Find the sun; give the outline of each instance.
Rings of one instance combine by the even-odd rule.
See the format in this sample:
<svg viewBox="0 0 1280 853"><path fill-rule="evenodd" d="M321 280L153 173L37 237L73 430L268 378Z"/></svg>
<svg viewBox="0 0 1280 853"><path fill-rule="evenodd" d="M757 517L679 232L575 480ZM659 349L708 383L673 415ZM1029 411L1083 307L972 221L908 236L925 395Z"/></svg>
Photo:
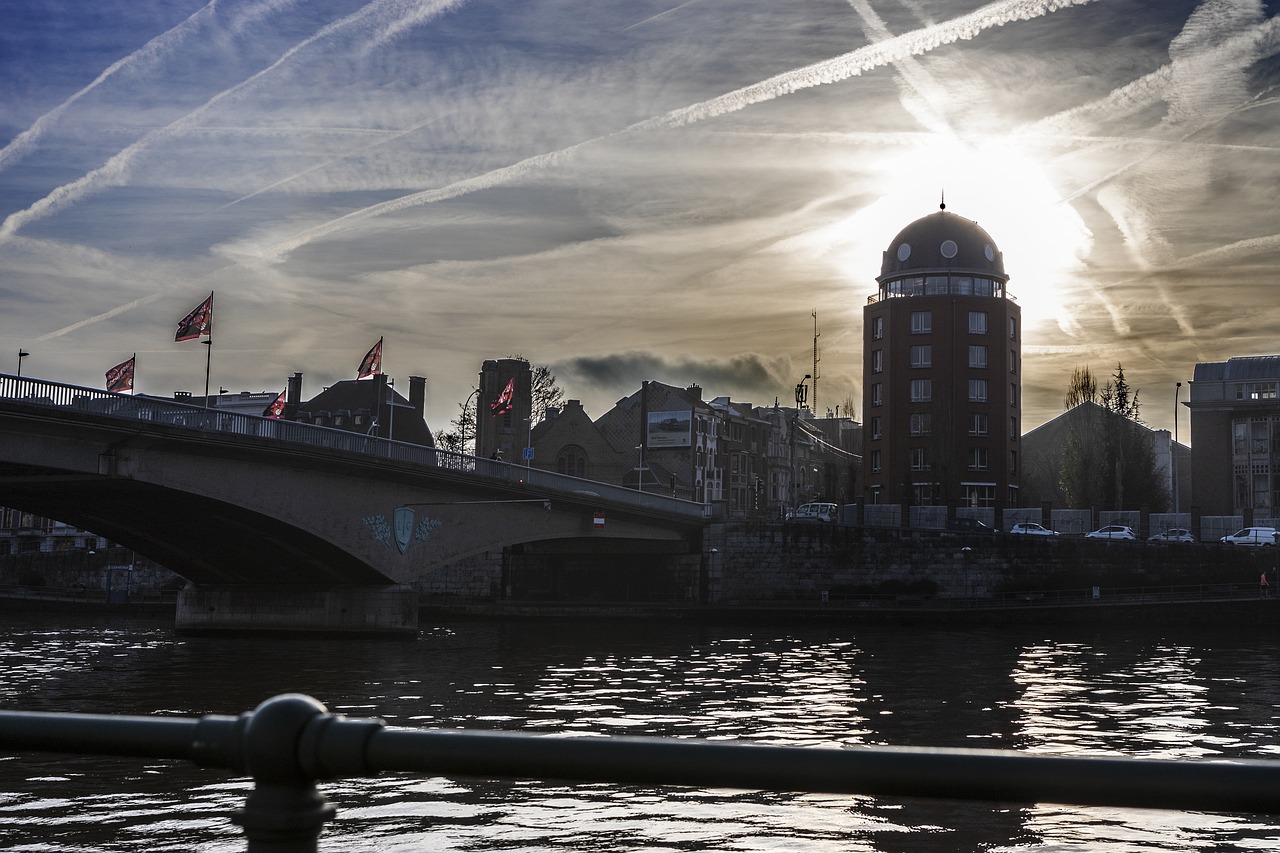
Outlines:
<svg viewBox="0 0 1280 853"><path fill-rule="evenodd" d="M1093 238L1082 220L1053 185L1043 167L1014 144L996 139L975 144L940 134L929 134L885 161L881 167L886 183L884 195L854 216L859 232L875 242L876 259L902 227L931 212L945 198L946 210L976 222L990 234L1004 256L1004 268L1011 278L1009 288L1021 307L1024 323L1056 322L1066 330L1071 324L1061 297L1075 289Z"/></svg>

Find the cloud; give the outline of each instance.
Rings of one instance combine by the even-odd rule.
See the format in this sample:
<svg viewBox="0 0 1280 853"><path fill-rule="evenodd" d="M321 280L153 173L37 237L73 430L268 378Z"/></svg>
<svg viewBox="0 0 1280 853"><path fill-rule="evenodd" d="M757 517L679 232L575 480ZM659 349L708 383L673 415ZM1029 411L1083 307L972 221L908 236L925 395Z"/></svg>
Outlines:
<svg viewBox="0 0 1280 853"><path fill-rule="evenodd" d="M371 218L451 199L511 182L562 163L581 149L619 135L680 128L813 87L842 81L876 68L958 41L974 38L984 30L1038 17L1068 7L1088 4L1098 0L1000 0L943 24L939 24L851 51L840 56L777 75L731 92L633 124L616 132L542 154L443 187L411 194L356 210L258 250L261 257L277 259L305 245Z"/></svg>
<svg viewBox="0 0 1280 853"><path fill-rule="evenodd" d="M340 35L350 35L351 31L371 44L383 43L401 33L404 28L418 25L459 5L464 0L375 0L360 10L327 25L288 49L275 61L235 85L221 91L195 109L162 128L150 132L114 155L104 164L74 181L60 186L27 208L9 215L0 226L0 241L13 236L19 229L81 199L87 195L124 182L135 158L161 141L170 140L195 127L220 104L261 81L314 46ZM162 46L142 50L145 57L170 48L169 41L164 41ZM182 28L170 41L179 41L188 35Z"/></svg>
<svg viewBox="0 0 1280 853"><path fill-rule="evenodd" d="M553 371L573 379L574 387L582 386L593 391L621 388L635 389L645 380L655 380L679 387L697 384L710 397L729 395L740 401L754 402L758 405L771 405L774 396L782 395L784 404L798 377L789 359L750 353L724 358L696 358L641 351L631 351L607 356L573 358L552 364Z"/></svg>

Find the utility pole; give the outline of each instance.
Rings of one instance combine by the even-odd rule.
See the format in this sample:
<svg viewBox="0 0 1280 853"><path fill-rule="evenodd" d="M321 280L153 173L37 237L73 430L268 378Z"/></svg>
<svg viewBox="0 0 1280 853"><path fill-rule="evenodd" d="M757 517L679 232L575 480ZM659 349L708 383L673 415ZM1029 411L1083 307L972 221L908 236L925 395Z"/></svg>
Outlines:
<svg viewBox="0 0 1280 853"><path fill-rule="evenodd" d="M814 327L813 338L813 357L812 380L812 410L816 413L820 412L818 405L818 382L820 375L819 366L820 356L818 342L820 335L818 325L817 312L815 308L812 313Z"/></svg>

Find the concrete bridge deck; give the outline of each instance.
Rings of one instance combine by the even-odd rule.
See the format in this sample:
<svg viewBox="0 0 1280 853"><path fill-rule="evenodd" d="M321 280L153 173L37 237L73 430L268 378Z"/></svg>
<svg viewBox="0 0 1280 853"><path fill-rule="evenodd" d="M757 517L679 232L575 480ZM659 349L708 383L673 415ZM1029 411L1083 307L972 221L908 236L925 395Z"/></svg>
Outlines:
<svg viewBox="0 0 1280 853"><path fill-rule="evenodd" d="M265 587L404 584L453 562L519 545L548 542L590 553L639 548L674 554L697 554L709 506L515 465L326 428L0 374L0 504L77 525L133 549L197 583Z"/></svg>

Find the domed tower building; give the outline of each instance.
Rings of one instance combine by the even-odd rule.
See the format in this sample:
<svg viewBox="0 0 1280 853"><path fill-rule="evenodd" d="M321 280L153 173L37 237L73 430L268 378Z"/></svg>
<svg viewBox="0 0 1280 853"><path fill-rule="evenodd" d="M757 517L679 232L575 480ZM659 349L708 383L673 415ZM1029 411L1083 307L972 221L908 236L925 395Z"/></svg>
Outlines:
<svg viewBox="0 0 1280 853"><path fill-rule="evenodd" d="M998 524L1002 507L1018 504L1019 473L1021 320L1019 307L1008 291L1002 256L991 236L975 222L945 211L945 203L938 212L919 219L900 231L884 254L878 291L864 308L864 497L867 504L947 505L996 508Z"/></svg>

